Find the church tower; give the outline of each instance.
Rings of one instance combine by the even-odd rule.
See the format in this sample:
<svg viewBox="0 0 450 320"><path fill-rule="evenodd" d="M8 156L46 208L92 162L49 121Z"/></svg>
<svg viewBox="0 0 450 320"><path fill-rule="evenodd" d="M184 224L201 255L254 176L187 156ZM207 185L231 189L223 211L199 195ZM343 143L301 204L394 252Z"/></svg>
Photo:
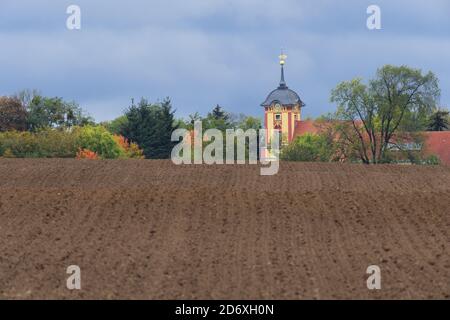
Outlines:
<svg viewBox="0 0 450 320"><path fill-rule="evenodd" d="M281 53L279 57L279 61L281 68L281 79L278 88L272 91L261 105L265 111L264 123L267 130L267 144L275 129L276 130L280 131L281 141L283 145L290 143L294 137L295 126L301 119L301 110L304 106L304 104L297 93L287 87L284 76L284 67L287 57L285 54Z"/></svg>

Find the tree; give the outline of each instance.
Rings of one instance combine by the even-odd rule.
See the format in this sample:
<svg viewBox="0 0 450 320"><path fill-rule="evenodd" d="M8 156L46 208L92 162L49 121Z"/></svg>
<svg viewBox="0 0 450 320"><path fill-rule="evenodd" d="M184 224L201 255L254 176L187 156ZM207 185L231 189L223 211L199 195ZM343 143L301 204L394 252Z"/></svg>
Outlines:
<svg viewBox="0 0 450 320"><path fill-rule="evenodd" d="M400 129L405 120L405 115L424 112L435 107L440 92L437 79L432 72L423 75L421 71L403 66L399 67L387 65L377 71L376 78L370 81L368 85L363 84L361 78L341 83L332 91L331 101L338 104L335 121L339 126L343 123L349 124L353 133L353 139L348 141L358 152L361 159L365 164L382 162L389 145L395 135Z"/></svg>
<svg viewBox="0 0 450 320"><path fill-rule="evenodd" d="M215 108L209 113L208 112L208 117L217 120L222 120L227 121L229 120L229 116L228 113L225 112L221 106L217 104Z"/></svg>
<svg viewBox="0 0 450 320"><path fill-rule="evenodd" d="M166 159L170 157L171 151L176 142L171 142L171 134L178 127L174 120L174 112L169 98L158 104L150 104L146 99L142 98L138 105L132 104L126 112L127 122L123 128L121 134L127 139L138 144L144 151L145 158L162 159Z"/></svg>
<svg viewBox="0 0 450 320"><path fill-rule="evenodd" d="M19 100L15 98L5 97L0 97L0 132L11 130L23 131L27 129L27 113L26 109L23 104Z"/></svg>
<svg viewBox="0 0 450 320"><path fill-rule="evenodd" d="M256 132L257 148L256 153L257 151L257 160L261 159L260 158L260 130L262 127L260 118L256 118L251 116L246 116L242 114L238 117L239 121L234 123L234 127L238 129L242 129L244 132L248 130L255 130ZM250 153L250 143L246 141L245 147L246 157L247 159ZM236 150L235 149L235 154L237 154Z"/></svg>
<svg viewBox="0 0 450 320"><path fill-rule="evenodd" d="M249 129L259 130L262 128L261 119L255 117L249 116L245 116L241 121L237 123L236 127L237 127L245 131Z"/></svg>
<svg viewBox="0 0 450 320"><path fill-rule="evenodd" d="M14 98L18 99L22 104L26 108L28 109L34 97L39 96L41 95L38 90L34 89L33 90L27 89L20 91L14 95Z"/></svg>
<svg viewBox="0 0 450 320"><path fill-rule="evenodd" d="M298 137L281 151L281 159L288 161L307 161L311 162L316 161L321 161L323 162L331 160L333 155L333 147L329 143L325 135L308 134L303 135Z"/></svg>
<svg viewBox="0 0 450 320"><path fill-rule="evenodd" d="M187 129L192 130L194 129L195 122L200 121L204 120L203 119L198 112L193 113L195 114L191 114L188 116L189 118L186 124Z"/></svg>
<svg viewBox="0 0 450 320"><path fill-rule="evenodd" d="M74 102L67 102L59 97L49 98L38 95L33 97L28 107L28 122L30 130L36 130L45 127L62 127L81 126L91 124L93 123L93 119L84 114L83 110Z"/></svg>
<svg viewBox="0 0 450 320"><path fill-rule="evenodd" d="M85 113L76 102L72 101L71 102L65 101L59 97L49 98L42 95L36 90L26 90L23 90L15 94L14 97L21 102L26 109L28 113L27 125L29 130L35 131L41 128L48 127L68 127L77 126L94 125L94 119Z"/></svg>
<svg viewBox="0 0 450 320"><path fill-rule="evenodd" d="M449 120L449 111L443 110L439 110L439 109L436 111L430 116L427 130L430 131L446 131L446 130L450 129Z"/></svg>
<svg viewBox="0 0 450 320"><path fill-rule="evenodd" d="M124 115L122 115L111 121L109 121L101 123L101 125L102 125L108 129L108 131L119 136L123 129L127 124L128 120L126 116Z"/></svg>
<svg viewBox="0 0 450 320"><path fill-rule="evenodd" d="M208 113L206 118L204 119L203 119L202 123L204 130L214 128L219 130L225 132L225 130L231 128L232 126L231 122L229 121L230 119L230 115L222 109L218 104L212 111Z"/></svg>
<svg viewBox="0 0 450 320"><path fill-rule="evenodd" d="M94 152L102 158L105 159L114 159L118 158L123 155L124 155L124 151L114 137L105 127L101 126L92 126L88 125L83 127L77 128L76 132L77 136L77 144L80 150L89 150Z"/></svg>

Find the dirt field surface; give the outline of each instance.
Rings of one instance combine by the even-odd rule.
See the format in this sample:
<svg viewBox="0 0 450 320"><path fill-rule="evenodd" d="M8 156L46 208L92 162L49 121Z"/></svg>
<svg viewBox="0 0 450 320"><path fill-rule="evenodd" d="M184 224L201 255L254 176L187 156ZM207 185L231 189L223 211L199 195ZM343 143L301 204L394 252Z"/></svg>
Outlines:
<svg viewBox="0 0 450 320"><path fill-rule="evenodd" d="M0 299L57 299L62 298L91 299L95 298L154 299L396 299L450 298L450 167L389 166L366 167L362 165L282 163L279 173L274 176L259 176L259 166L175 166L169 161L127 161L28 160L4 159L0 161ZM369 291L366 285L368 265L377 265L381 268L382 290ZM68 291L66 268L77 264L81 269L81 290Z"/></svg>

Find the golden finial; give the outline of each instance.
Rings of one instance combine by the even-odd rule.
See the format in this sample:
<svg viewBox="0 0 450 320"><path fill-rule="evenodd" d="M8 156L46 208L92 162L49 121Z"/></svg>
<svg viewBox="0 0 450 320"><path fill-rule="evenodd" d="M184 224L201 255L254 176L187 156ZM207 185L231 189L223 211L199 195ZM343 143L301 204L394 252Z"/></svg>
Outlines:
<svg viewBox="0 0 450 320"><path fill-rule="evenodd" d="M279 57L280 65L284 65L287 58L287 55L284 54L283 51L282 49L281 54Z"/></svg>

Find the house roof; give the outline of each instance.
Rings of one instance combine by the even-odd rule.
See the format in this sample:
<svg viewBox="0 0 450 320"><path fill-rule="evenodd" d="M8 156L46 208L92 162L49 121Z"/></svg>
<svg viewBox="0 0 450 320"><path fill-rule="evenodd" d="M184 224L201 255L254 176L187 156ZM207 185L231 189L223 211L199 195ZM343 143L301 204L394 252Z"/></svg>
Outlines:
<svg viewBox="0 0 450 320"><path fill-rule="evenodd" d="M271 92L266 99L266 100L260 105L265 107L268 106L272 105L274 103L279 103L282 105L298 105L296 104L303 106L303 103L297 93L290 89L286 87L285 88L281 88L279 87Z"/></svg>
<svg viewBox="0 0 450 320"><path fill-rule="evenodd" d="M334 123L336 123L336 121L331 122L329 121L321 121L309 120L305 120L303 121L296 121L294 131L294 136L306 134L306 133L317 134L322 130L328 126L329 126ZM358 126L362 126L362 121L358 120L354 121Z"/></svg>
<svg viewBox="0 0 450 320"><path fill-rule="evenodd" d="M296 121L294 132L294 136L299 136L303 135L307 133L315 134L319 133L319 128L313 120L306 120L304 121Z"/></svg>
<svg viewBox="0 0 450 320"><path fill-rule="evenodd" d="M450 131L443 131L439 132L424 132L425 139L424 146L424 150L426 154L431 155L435 155L439 157L442 164L450 165ZM318 134L321 129L318 123L313 120L307 120L305 121L296 121L294 133L294 137L297 136L303 135L307 133Z"/></svg>
<svg viewBox="0 0 450 320"><path fill-rule="evenodd" d="M425 151L429 154L434 154L438 156L443 164L450 165L450 131L442 131L440 132L426 132Z"/></svg>

